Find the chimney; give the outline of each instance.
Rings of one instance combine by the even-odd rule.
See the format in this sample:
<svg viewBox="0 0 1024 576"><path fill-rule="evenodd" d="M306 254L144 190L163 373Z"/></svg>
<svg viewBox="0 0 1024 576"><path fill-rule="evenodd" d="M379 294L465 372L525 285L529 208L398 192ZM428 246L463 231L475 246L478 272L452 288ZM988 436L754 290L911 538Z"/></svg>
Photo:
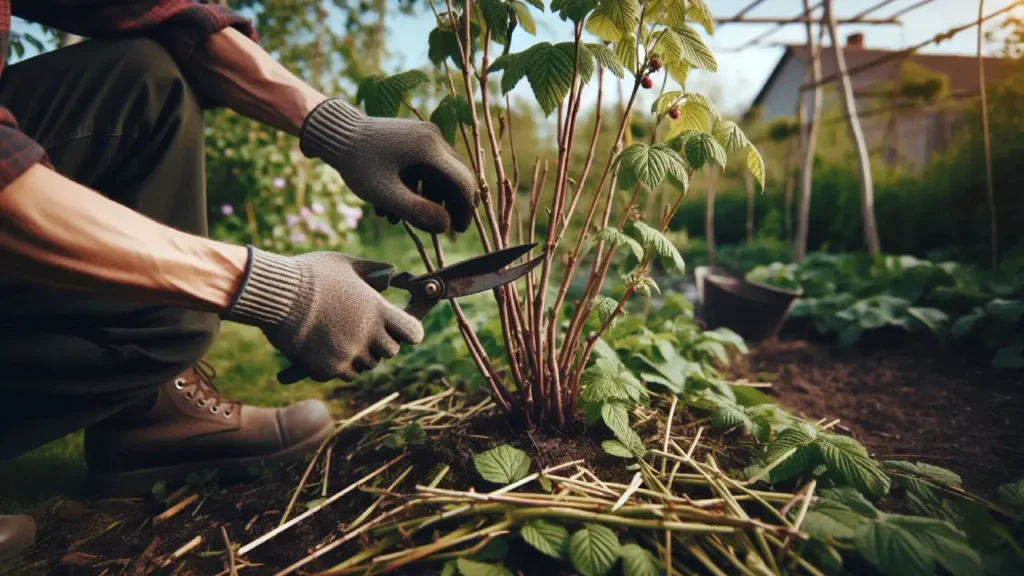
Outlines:
<svg viewBox="0 0 1024 576"><path fill-rule="evenodd" d="M863 48L864 44L864 37L863 33L852 33L847 36L847 49L858 49Z"/></svg>

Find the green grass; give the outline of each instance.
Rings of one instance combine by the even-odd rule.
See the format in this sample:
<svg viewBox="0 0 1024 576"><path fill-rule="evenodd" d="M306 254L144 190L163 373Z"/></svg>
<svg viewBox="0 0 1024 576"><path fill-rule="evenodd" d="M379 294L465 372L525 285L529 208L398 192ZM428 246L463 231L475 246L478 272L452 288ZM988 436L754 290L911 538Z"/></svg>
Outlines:
<svg viewBox="0 0 1024 576"><path fill-rule="evenodd" d="M267 406L281 406L308 398L326 398L330 390L330 385L316 383L308 380L287 386L277 383L276 374L287 363L269 344L258 329L231 323L224 323L219 337L206 358L216 371L215 385L229 397L248 403ZM56 497L79 497L85 469L83 454L83 432L79 431L70 435L35 449L11 461L0 464L0 514L31 510ZM330 402L332 411L341 412L344 408L340 402Z"/></svg>

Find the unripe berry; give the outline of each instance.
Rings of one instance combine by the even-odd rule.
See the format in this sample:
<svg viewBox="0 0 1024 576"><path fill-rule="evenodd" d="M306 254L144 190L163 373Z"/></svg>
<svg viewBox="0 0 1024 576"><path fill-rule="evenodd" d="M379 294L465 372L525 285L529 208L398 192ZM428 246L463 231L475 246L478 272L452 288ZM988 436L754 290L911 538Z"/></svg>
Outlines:
<svg viewBox="0 0 1024 576"><path fill-rule="evenodd" d="M645 75L644 75L641 80L641 84L645 89L649 89L653 86L653 82L649 76Z"/></svg>
<svg viewBox="0 0 1024 576"><path fill-rule="evenodd" d="M649 68L653 71L659 71L662 66L661 60L657 57L652 56L649 61Z"/></svg>
<svg viewBox="0 0 1024 576"><path fill-rule="evenodd" d="M674 120L679 118L680 114L679 110L677 106L674 106L669 109L668 115Z"/></svg>

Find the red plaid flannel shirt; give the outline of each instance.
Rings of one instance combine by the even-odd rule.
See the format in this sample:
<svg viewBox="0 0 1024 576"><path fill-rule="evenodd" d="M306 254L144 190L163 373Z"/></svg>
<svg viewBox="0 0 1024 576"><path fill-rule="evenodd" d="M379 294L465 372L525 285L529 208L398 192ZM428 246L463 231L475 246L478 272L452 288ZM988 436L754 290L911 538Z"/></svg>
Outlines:
<svg viewBox="0 0 1024 576"><path fill-rule="evenodd" d="M195 0L0 0L0 74L5 63L10 38L12 13L21 18L84 37L110 37L149 36L163 43L176 58L181 66L187 66L188 57L196 47L201 45L209 35L232 25L258 43L258 38L250 21L226 7L216 4L201 4ZM7 108L0 106L0 191L37 162L49 164L45 150L37 143L18 129L17 121Z"/></svg>

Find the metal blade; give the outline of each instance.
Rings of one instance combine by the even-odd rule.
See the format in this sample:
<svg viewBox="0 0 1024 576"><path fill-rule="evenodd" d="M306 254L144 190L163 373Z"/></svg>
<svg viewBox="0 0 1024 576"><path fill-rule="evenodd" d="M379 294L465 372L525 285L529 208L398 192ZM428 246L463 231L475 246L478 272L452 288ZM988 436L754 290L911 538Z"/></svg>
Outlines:
<svg viewBox="0 0 1024 576"><path fill-rule="evenodd" d="M542 262L545 258L545 252L530 261L504 270L467 277L460 277L446 282L446 292L442 298L448 299L460 297L496 288L514 281L523 276Z"/></svg>
<svg viewBox="0 0 1024 576"><path fill-rule="evenodd" d="M421 282L429 278L436 278L448 285L460 278L470 278L495 272L504 268L537 246L536 242L507 248L462 261L412 279L416 282Z"/></svg>

